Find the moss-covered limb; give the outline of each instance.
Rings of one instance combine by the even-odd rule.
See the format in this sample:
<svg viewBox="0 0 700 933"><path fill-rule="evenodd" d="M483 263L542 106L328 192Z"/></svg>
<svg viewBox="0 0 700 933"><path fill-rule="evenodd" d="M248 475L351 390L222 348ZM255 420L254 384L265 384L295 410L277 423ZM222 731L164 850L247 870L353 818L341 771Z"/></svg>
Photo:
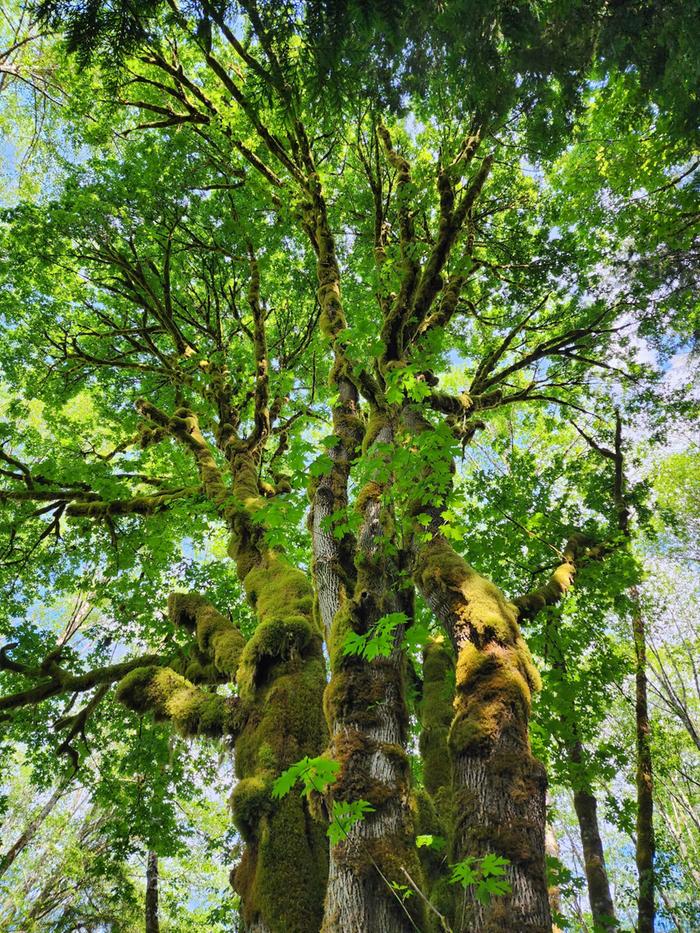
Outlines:
<svg viewBox="0 0 700 933"><path fill-rule="evenodd" d="M196 414L188 408L180 408L171 417L146 400L141 399L136 402L136 407L143 417L156 426L164 429L172 436L191 451L196 462L205 494L217 505L224 505L229 495L224 478L211 449L201 432Z"/></svg>
<svg viewBox="0 0 700 933"><path fill-rule="evenodd" d="M411 201L411 170L407 159L398 153L393 146L389 130L380 123L377 127L377 133L383 144L389 163L396 171L398 211L399 221L399 237L403 270L399 293L385 314L381 334L385 347L385 359L388 361L401 359L404 351L404 331L410 312L412 299L420 271L420 267L416 258L415 241L415 234Z"/></svg>
<svg viewBox="0 0 700 933"><path fill-rule="evenodd" d="M202 491L202 486L191 486L171 490L167 490L151 495L137 496L129 499L105 501L100 499L72 502L67 505L65 513L68 517L90 518L98 520L104 518L122 515L150 515L168 508L174 501L184 498L201 495Z"/></svg>
<svg viewBox="0 0 700 933"><path fill-rule="evenodd" d="M157 720L170 721L182 736L206 736L214 738L226 736L238 736L247 720L247 705L238 697L223 697L198 687L168 667L147 666L133 669L120 681L115 694L117 700L138 713L152 712Z"/></svg>
<svg viewBox="0 0 700 933"><path fill-rule="evenodd" d="M604 544L596 544L588 536L581 534L574 534L568 540L562 553L563 560L555 569L547 582L534 590L513 600L513 604L517 609L519 621L531 620L544 608L553 606L560 602L571 588L578 570L587 563L603 559L612 549Z"/></svg>
<svg viewBox="0 0 700 933"><path fill-rule="evenodd" d="M528 727L532 691L539 687L539 677L518 627L516 609L493 584L476 573L439 533L415 551L414 578L426 601L448 631L457 655L455 713L448 738L452 762L454 815L452 861L493 851L509 859L508 875L513 892L482 906L467 889L464 928L477 933L506 929L543 933L552 930L544 865L545 793L546 779L543 767L530 754Z"/></svg>
<svg viewBox="0 0 700 933"><path fill-rule="evenodd" d="M113 683L120 680L133 669L147 665L160 665L168 662L158 655L145 655L138 658L79 674L72 674L62 669L56 664L51 666L49 677L43 678L31 688L0 698L0 710L8 710L36 704L59 694L85 692L100 684Z"/></svg>
<svg viewBox="0 0 700 933"><path fill-rule="evenodd" d="M260 274L258 261L252 246L249 243L250 279L248 293L248 301L253 317L253 338L256 369L254 401L254 427L248 442L251 448L255 448L266 440L270 430L269 367L265 321L265 313L262 307L260 289Z"/></svg>
<svg viewBox="0 0 700 933"><path fill-rule="evenodd" d="M435 298L443 287L442 271L454 245L474 207L489 174L493 163L493 157L487 155L460 198L456 199L449 172L443 169L438 176L438 185L441 209L440 224L435 244L423 268L412 305L412 317L415 322L415 327L419 328L431 308Z"/></svg>
<svg viewBox="0 0 700 933"><path fill-rule="evenodd" d="M168 613L172 622L187 629L195 634L200 651L212 662L216 670L232 678L236 675L243 650L245 646L245 639L237 627L217 610L209 601L199 594L193 593L172 593L168 600Z"/></svg>

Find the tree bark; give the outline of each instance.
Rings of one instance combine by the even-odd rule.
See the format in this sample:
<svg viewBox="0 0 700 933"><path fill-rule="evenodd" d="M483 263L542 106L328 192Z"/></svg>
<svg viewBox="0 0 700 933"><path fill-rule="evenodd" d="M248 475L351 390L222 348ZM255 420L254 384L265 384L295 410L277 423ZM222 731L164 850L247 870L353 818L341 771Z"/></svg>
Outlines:
<svg viewBox="0 0 700 933"><path fill-rule="evenodd" d="M594 924L602 929L616 929L617 923L605 862L603 846L598 823L596 798L588 786L574 788L574 806L579 824L589 899ZM582 757L582 747L577 741L569 750L570 761L575 764L580 764Z"/></svg>
<svg viewBox="0 0 700 933"><path fill-rule="evenodd" d="M381 501L382 488L370 482L357 497L362 518L357 547L357 576L352 599L345 599L334 616L330 649L332 676L324 698L331 731L331 753L341 767L332 791L333 802L367 800L375 810L350 828L345 839L332 847L323 933L404 933L425 928L424 905L416 896L404 901L392 885L406 885L405 869L419 886L423 875L415 847L415 830L410 805L410 771L406 750L408 715L405 698L405 656L401 646L404 625L396 627L391 655L370 660L343 652L345 636L350 632L366 634L379 619L392 612L412 613L412 591L401 588L398 562L393 555L393 521ZM375 438L386 444L393 438L387 426Z"/></svg>
<svg viewBox="0 0 700 933"><path fill-rule="evenodd" d="M471 933L494 933L510 929L528 933L550 933L552 927L545 869L545 801L546 779L544 768L531 754L528 733L531 691L539 686L539 678L517 624L517 611L494 585L477 574L438 532L416 551L414 578L426 601L449 633L457 656L455 714L450 730L455 823L452 844L452 862L493 852L508 859L507 876L512 891L481 905L472 888L467 888L457 910L456 929Z"/></svg>
<svg viewBox="0 0 700 933"><path fill-rule="evenodd" d="M146 882L145 909L145 933L159 933L160 929L159 920L159 906L158 883L159 874L158 857L156 853L148 850L147 857Z"/></svg>

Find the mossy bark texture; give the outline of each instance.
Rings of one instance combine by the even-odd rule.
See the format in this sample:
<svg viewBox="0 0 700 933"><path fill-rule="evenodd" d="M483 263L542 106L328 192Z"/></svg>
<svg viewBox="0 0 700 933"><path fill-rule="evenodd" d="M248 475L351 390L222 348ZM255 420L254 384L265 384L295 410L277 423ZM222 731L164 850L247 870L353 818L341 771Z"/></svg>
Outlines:
<svg viewBox="0 0 700 933"><path fill-rule="evenodd" d="M446 839L451 835L452 813L452 778L448 739L454 713L453 704L455 680L455 663L452 648L443 635L431 639L423 650L423 680L422 695L418 708L421 729L419 743L423 769L424 790L418 794L419 833L438 836ZM444 917L451 918L454 913L455 889L446 876L446 852L432 847L424 847L420 850L429 900Z"/></svg>
<svg viewBox="0 0 700 933"><path fill-rule="evenodd" d="M507 875L512 891L481 905L468 887L457 906L455 929L471 933L501 933L505 930L517 930L523 933L550 933L552 925L545 876L544 844L546 775L543 767L531 754L528 735L531 693L539 687L539 678L517 623L517 611L494 585L477 574L439 533L416 551L414 578L428 604L442 622L452 641L457 659L455 711L449 734L453 788L454 816L451 861L494 852L508 859Z"/></svg>
<svg viewBox="0 0 700 933"><path fill-rule="evenodd" d="M415 820L406 747L408 715L405 699L405 658L401 648L403 625L394 632L394 647L389 656L368 661L356 655L345 655L342 646L349 630L364 634L383 616L396 612L411 613L411 598L399 585L399 570L393 547L393 523L382 501L382 488L371 482L357 497L362 520L357 543L356 580L352 598L345 598L333 620L331 643L331 680L324 699L331 732L331 754L341 765L337 783L332 788L332 801L367 800L375 809L349 830L347 837L332 848L323 933L393 933L426 928L423 904L417 897L404 900L392 889L392 884L407 885L406 871L420 886L423 874L415 846Z"/></svg>

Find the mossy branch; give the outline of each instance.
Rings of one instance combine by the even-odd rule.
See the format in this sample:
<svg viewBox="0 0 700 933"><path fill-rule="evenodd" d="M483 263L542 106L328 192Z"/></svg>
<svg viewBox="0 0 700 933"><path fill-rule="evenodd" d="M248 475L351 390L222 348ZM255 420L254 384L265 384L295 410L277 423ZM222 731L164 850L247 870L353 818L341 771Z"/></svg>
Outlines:
<svg viewBox="0 0 700 933"><path fill-rule="evenodd" d="M256 372L254 403L254 427L247 444L253 449L264 443L270 432L269 367L264 310L261 305L259 264L252 246L249 243L250 279L248 294L248 301L253 317L253 331Z"/></svg>
<svg viewBox="0 0 700 933"><path fill-rule="evenodd" d="M187 737L204 736L215 738L239 735L247 720L247 707L239 697L223 697L196 686L169 667L151 666L141 666L132 670L120 681L115 694L117 700L138 713L152 712L158 721L170 721L180 734Z"/></svg>
<svg viewBox="0 0 700 933"><path fill-rule="evenodd" d="M587 562L603 559L612 549L611 545L594 543L589 537L581 534L575 534L569 538L563 552L563 561L555 569L547 582L531 592L516 598L513 602L518 612L519 621L531 620L541 611L560 602L573 586L574 579L579 569Z"/></svg>
<svg viewBox="0 0 700 933"><path fill-rule="evenodd" d="M62 669L55 663L51 665L51 676L43 679L33 687L0 698L0 710L9 710L37 704L58 694L85 692L100 684L113 683L120 680L132 670L145 665L161 665L167 662L158 655L150 654L138 658L79 674L72 674ZM32 673L37 676L41 676L41 668Z"/></svg>
<svg viewBox="0 0 700 933"><path fill-rule="evenodd" d="M171 417L146 400L141 399L136 402L136 407L142 416L158 427L165 429L168 433L191 451L197 464L203 488L208 498L218 506L223 506L229 495L229 491L210 447L201 432L198 419L195 413L187 408L179 408Z"/></svg>
<svg viewBox="0 0 700 933"><path fill-rule="evenodd" d="M184 627L195 634L200 650L211 658L216 670L234 679L246 641L238 628L214 608L210 602L197 593L174 593L169 596L168 605L169 616L173 624Z"/></svg>

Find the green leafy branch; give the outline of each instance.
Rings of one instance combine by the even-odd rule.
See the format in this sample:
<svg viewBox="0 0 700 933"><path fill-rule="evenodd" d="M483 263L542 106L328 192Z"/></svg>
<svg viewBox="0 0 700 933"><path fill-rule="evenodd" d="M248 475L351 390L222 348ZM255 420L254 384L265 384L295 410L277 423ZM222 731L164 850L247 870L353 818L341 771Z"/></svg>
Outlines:
<svg viewBox="0 0 700 933"><path fill-rule="evenodd" d="M509 860L492 853L489 853L480 859L471 855L451 866L451 874L449 880L451 884L460 884L465 888L475 886L475 898L483 905L487 905L493 896L501 896L511 892L511 886L504 876Z"/></svg>
<svg viewBox="0 0 700 933"><path fill-rule="evenodd" d="M381 617L366 634L362 635L351 631L346 634L343 644L343 655L357 655L370 662L378 657L388 657L391 653L395 646L395 630L409 620L404 612L394 612Z"/></svg>

